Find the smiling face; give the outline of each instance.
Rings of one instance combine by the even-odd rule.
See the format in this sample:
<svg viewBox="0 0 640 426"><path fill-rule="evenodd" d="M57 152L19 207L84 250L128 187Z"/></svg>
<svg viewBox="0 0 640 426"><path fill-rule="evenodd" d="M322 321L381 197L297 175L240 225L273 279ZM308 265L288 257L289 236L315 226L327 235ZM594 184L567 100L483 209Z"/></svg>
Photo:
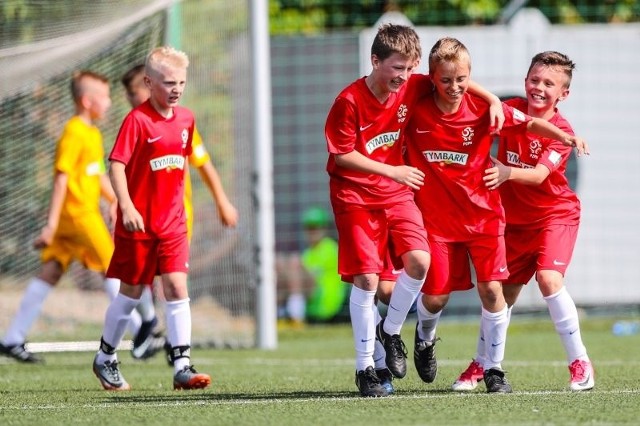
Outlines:
<svg viewBox="0 0 640 426"><path fill-rule="evenodd" d="M431 76L435 89L435 95L436 103L443 112L456 112L462 100L464 94L468 89L470 77L470 66L467 60L461 59L454 61L444 61L437 64Z"/></svg>
<svg viewBox="0 0 640 426"><path fill-rule="evenodd" d="M531 67L525 81L525 90L529 107L529 114L537 117L546 118L554 114L557 103L565 99L569 94L569 78L565 72L557 66L540 64L536 64Z"/></svg>
<svg viewBox="0 0 640 426"><path fill-rule="evenodd" d="M408 80L415 69L416 65L416 61L409 58L399 53L393 53L387 58L381 61L376 55L372 55L372 64L373 68L372 77L373 89L376 96L392 93L396 93Z"/></svg>

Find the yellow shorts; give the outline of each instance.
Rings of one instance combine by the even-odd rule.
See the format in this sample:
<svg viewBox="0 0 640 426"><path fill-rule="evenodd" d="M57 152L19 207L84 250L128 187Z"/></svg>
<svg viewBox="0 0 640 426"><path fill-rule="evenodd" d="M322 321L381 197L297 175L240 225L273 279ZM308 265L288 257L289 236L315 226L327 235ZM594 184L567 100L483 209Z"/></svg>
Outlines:
<svg viewBox="0 0 640 426"><path fill-rule="evenodd" d="M80 262L88 269L105 274L108 267L114 250L114 243L111 235L100 213L88 213L76 218L62 217L51 245L43 249L41 253L41 259L43 263L53 259L60 263L65 272L72 261L76 260Z"/></svg>

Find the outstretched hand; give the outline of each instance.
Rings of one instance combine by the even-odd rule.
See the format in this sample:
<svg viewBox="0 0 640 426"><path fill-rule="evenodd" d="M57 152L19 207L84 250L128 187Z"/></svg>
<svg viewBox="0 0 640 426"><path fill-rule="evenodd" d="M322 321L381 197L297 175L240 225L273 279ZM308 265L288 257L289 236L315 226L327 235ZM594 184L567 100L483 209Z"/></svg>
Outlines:
<svg viewBox="0 0 640 426"><path fill-rule="evenodd" d="M577 136L569 136L564 141L565 145L568 145L576 148L578 157L584 154L589 155L590 153L588 145L583 139Z"/></svg>

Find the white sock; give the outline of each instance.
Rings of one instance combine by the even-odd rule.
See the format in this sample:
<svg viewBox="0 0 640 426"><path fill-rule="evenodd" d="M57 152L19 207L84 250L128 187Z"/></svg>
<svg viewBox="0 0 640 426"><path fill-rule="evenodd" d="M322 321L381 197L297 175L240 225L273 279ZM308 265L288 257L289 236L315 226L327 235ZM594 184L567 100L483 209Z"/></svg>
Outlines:
<svg viewBox="0 0 640 426"><path fill-rule="evenodd" d="M305 319L306 303L304 295L301 293L293 293L288 297L287 301L286 308L291 319L293 320L302 322Z"/></svg>
<svg viewBox="0 0 640 426"><path fill-rule="evenodd" d="M408 313L413 303L420 292L420 291L425 280L412 279L404 270L399 276L391 296L386 318L383 325L384 331L390 335L395 335L400 334L403 325L406 319Z"/></svg>
<svg viewBox="0 0 640 426"><path fill-rule="evenodd" d="M483 366L485 370L496 368L502 369L501 364L504 358L508 325L509 325L508 308L505 306L503 310L495 313L492 313L483 308L482 313L481 322L482 332L485 338L485 351L486 357Z"/></svg>
<svg viewBox="0 0 640 426"><path fill-rule="evenodd" d="M433 341L436 336L436 332L437 324L441 315L442 311L435 313L431 313L424 305L420 296L417 302L417 307L418 325L417 330L419 339L425 341Z"/></svg>
<svg viewBox="0 0 640 426"><path fill-rule="evenodd" d="M136 309L140 316L142 322L149 322L153 320L156 316L156 314L152 291L151 287L145 284L140 300L140 302Z"/></svg>
<svg viewBox="0 0 640 426"><path fill-rule="evenodd" d="M382 344L379 340L375 339L373 357L374 362L374 366L375 370L387 368L386 361L386 352ZM374 322L374 329L378 325L382 318L378 309L377 305L374 303L372 307Z"/></svg>
<svg viewBox="0 0 640 426"><path fill-rule="evenodd" d="M34 276L30 281L25 291L19 308L13 319L9 328L6 333L3 343L8 346L22 344L25 342L27 333L39 315L43 304L49 293L53 288L50 284Z"/></svg>
<svg viewBox="0 0 640 426"><path fill-rule="evenodd" d="M547 304L550 315L556 330L559 335L565 350L569 364L577 359L588 360L586 348L582 342L578 314L575 304L564 285L557 293L543 298Z"/></svg>
<svg viewBox="0 0 640 426"><path fill-rule="evenodd" d="M374 366L373 356L375 344L375 327L373 310L376 291L366 291L354 286L351 290L349 307L356 355L356 371L361 371L370 366Z"/></svg>
<svg viewBox="0 0 640 426"><path fill-rule="evenodd" d="M139 301L140 300L130 298L120 293L119 292L106 310L105 319L102 338L106 343L116 349L121 342L131 315ZM106 354L100 349L97 356L97 362L101 364L107 361L113 361L117 360L116 354Z"/></svg>
<svg viewBox="0 0 640 426"><path fill-rule="evenodd" d="M189 297L181 300L166 302L166 322L168 339L171 343L172 347L181 346L191 346L191 332L192 325L191 320L190 301ZM174 371L177 372L181 370L186 366L190 365L190 357L182 357L174 360Z"/></svg>
<svg viewBox="0 0 640 426"><path fill-rule="evenodd" d="M120 285L120 280L116 278L104 278L104 288L111 302L114 300L119 293ZM131 313L130 321L128 327L129 331L134 338L136 336L140 328L142 320L141 321L140 315L136 310Z"/></svg>

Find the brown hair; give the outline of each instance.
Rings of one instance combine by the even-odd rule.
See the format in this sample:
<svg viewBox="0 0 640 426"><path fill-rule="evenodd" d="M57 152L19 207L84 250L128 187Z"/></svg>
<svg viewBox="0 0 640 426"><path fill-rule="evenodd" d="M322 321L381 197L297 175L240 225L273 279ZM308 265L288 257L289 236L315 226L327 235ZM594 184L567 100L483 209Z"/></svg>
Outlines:
<svg viewBox="0 0 640 426"><path fill-rule="evenodd" d="M542 65L548 67L552 67L563 72L567 77L567 81L565 87L569 88L572 78L572 73L575 68L575 64L567 55L554 51L546 51L537 54L533 57L529 68L527 72L527 77L535 65Z"/></svg>
<svg viewBox="0 0 640 426"><path fill-rule="evenodd" d="M371 47L371 54L376 55L379 60L383 61L389 57L394 53L398 53L405 56L411 60L417 61L421 58L422 54L419 38L417 34L413 28L407 26L394 24L385 24L380 26Z"/></svg>
<svg viewBox="0 0 640 426"><path fill-rule="evenodd" d="M101 74L88 70L79 70L81 71L76 71L72 74L71 85L71 93L74 101L78 101L85 92L87 87L82 83L87 79L92 79L106 84L110 83L107 77Z"/></svg>
<svg viewBox="0 0 640 426"><path fill-rule="evenodd" d="M135 77L141 74L144 74L144 70L145 68L144 64L138 64L130 69L121 77L121 82L127 91Z"/></svg>

